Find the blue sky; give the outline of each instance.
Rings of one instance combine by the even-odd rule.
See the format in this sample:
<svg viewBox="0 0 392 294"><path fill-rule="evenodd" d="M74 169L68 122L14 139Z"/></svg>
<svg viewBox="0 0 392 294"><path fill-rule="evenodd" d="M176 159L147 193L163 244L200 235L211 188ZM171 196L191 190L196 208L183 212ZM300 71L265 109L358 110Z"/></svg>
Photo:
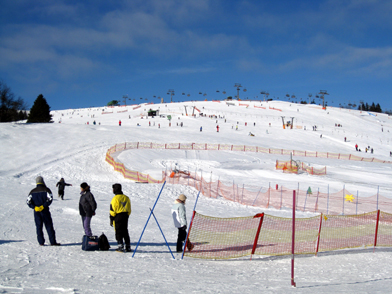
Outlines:
<svg viewBox="0 0 392 294"><path fill-rule="evenodd" d="M170 101L169 89L175 90L173 101L196 100L220 100L237 94L235 83L241 84L240 99L263 99L262 91L270 92L269 98L287 100L286 95L296 95L294 101L313 99L322 90L327 90L326 103L333 106L356 104L361 100L368 103L379 103L383 110L392 109L392 74L392 0L352 0L300 1L286 0L264 1L194 0L150 0L114 1L87 0L81 1L15 0L2 2L0 13L0 79L10 87L14 94L21 97L31 106L38 95L43 93L52 110L105 105L112 100L123 100L124 95L128 96L127 104L146 102L158 102L158 97L163 97L165 102Z"/></svg>

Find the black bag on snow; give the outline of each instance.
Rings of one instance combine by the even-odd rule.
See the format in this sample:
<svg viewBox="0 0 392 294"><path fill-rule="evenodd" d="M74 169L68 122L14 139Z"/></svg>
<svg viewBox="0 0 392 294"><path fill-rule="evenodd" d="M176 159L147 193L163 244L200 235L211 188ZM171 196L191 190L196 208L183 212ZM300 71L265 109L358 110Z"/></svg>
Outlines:
<svg viewBox="0 0 392 294"><path fill-rule="evenodd" d="M110 247L110 245L108 239L104 233L102 233L99 238L98 240L99 246L99 250L104 251L108 251Z"/></svg>
<svg viewBox="0 0 392 294"><path fill-rule="evenodd" d="M90 236L84 235L82 241L82 250L87 251L92 251L99 250L99 240L98 236Z"/></svg>

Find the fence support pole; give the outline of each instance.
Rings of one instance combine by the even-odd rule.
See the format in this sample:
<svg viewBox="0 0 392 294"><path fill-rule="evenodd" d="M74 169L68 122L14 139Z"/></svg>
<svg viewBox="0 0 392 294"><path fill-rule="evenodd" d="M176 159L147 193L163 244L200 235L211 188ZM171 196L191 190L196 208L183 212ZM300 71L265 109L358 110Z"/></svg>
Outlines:
<svg viewBox="0 0 392 294"><path fill-rule="evenodd" d="M378 229L379 224L380 210L378 210L377 213L377 219L376 226L375 235L374 248L373 253L375 250L375 248L377 245Z"/></svg>
<svg viewBox="0 0 392 294"><path fill-rule="evenodd" d="M250 261L252 258L253 254L254 254L257 247L257 245L262 224L264 216L264 213L260 214L258 214L254 216L254 218L259 217L260 217L260 221L259 224L258 229L255 236L254 244L252 249Z"/></svg>
<svg viewBox="0 0 392 294"><path fill-rule="evenodd" d="M212 197L211 192L212 178L212 172L211 170L210 179L209 189L210 191L209 190L210 194L209 192L210 198Z"/></svg>
<svg viewBox="0 0 392 294"><path fill-rule="evenodd" d="M329 205L329 185L328 183L327 197L327 213L328 215Z"/></svg>
<svg viewBox="0 0 392 294"><path fill-rule="evenodd" d="M316 212L318 207L318 203L319 193L319 189L318 187L317 198L316 197L315 211L313 212Z"/></svg>
<svg viewBox="0 0 392 294"><path fill-rule="evenodd" d="M181 259L183 259L184 254L187 247L187 244L189 240L188 241L188 236L191 230L193 222L194 217L196 212L196 208L200 193L200 190L199 192L196 199L193 211L192 217L189 228L187 233L186 240L182 254Z"/></svg>
<svg viewBox="0 0 392 294"><path fill-rule="evenodd" d="M281 188L281 198L280 201L281 199L280 204L280 211L282 208L282 185L280 186Z"/></svg>
<svg viewBox="0 0 392 294"><path fill-rule="evenodd" d="M316 257L319 249L320 239L321 234L322 220L323 215L321 212L320 219L319 230L318 234L317 243L316 250L316 255L315 253Z"/></svg>
<svg viewBox="0 0 392 294"><path fill-rule="evenodd" d="M155 220L162 235L169 250L173 258L174 260L175 258L166 239L164 234L161 228L157 219L151 209L150 207L150 209L151 213Z"/></svg>
<svg viewBox="0 0 392 294"><path fill-rule="evenodd" d="M260 192L262 188L262 185L255 199L252 204L252 206L253 206L257 199Z"/></svg>
<svg viewBox="0 0 392 294"><path fill-rule="evenodd" d="M141 235L138 242L134 252L133 253L132 257L134 257L135 254L139 245L145 230L150 219L154 209L159 199L164 187L166 183L166 180L163 184L158 196L156 200L152 209L150 209L151 211L146 223L144 227Z"/></svg>
<svg viewBox="0 0 392 294"><path fill-rule="evenodd" d="M295 247L295 222L296 204L296 192L297 191L293 190L293 204L292 227L292 251L291 270L291 285L296 288L296 284L294 280L294 265Z"/></svg>
<svg viewBox="0 0 392 294"><path fill-rule="evenodd" d="M218 178L217 185L217 189L216 200L218 198L219 194L219 186L220 176Z"/></svg>

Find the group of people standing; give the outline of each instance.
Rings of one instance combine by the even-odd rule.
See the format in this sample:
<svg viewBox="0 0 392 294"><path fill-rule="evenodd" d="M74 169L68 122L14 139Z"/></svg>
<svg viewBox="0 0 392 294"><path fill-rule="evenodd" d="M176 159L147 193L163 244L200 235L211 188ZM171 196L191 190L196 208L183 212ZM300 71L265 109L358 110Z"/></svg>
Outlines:
<svg viewBox="0 0 392 294"><path fill-rule="evenodd" d="M61 244L57 242L53 222L49 208L53 200L53 195L51 191L46 185L42 176L36 177L36 187L30 191L26 202L28 206L34 210L34 217L38 242L41 246L45 245L45 240L43 232L43 225L45 225L51 246L60 246ZM129 197L123 194L121 184L115 184L112 186L114 195L110 204L110 224L115 230L115 235L118 245L117 251L131 252L131 246L128 228L128 220L131 213L131 203ZM89 236L93 236L91 228L91 223L92 217L96 215L97 204L88 184L84 181L80 186L79 213L81 217L85 235ZM70 184L66 184L63 178L56 185L59 189L59 197L63 200L65 186L73 186Z"/></svg>
<svg viewBox="0 0 392 294"><path fill-rule="evenodd" d="M28 206L34 210L34 217L38 242L41 246L45 245L45 240L43 232L43 225L45 225L51 246L60 246L61 244L57 242L51 214L49 208L53 200L53 196L51 191L46 185L42 176L36 177L36 187L30 191L26 201ZM113 192L114 196L110 203L110 208L109 212L110 224L115 230L115 236L118 246L116 251L123 252L131 252L131 245L128 227L128 222L131 211L131 203L129 197L123 194L121 184L117 183L112 185ZM85 235L92 236L91 223L92 217L96 215L97 204L89 186L85 181L80 186L79 213L80 214ZM172 208L172 215L175 227L178 229L177 243L176 248L177 252L182 252L183 245L187 235L187 224L185 204L187 197L182 193L175 202ZM65 186L73 186L70 184L66 184L64 178L62 178L56 185L59 189L59 197L63 200ZM188 241L187 247L190 252L193 249L194 245Z"/></svg>

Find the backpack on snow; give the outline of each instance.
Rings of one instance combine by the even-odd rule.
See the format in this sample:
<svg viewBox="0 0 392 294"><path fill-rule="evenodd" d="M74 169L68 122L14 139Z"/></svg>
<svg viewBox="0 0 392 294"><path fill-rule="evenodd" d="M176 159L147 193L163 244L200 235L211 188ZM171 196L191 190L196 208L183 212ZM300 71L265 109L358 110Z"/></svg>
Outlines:
<svg viewBox="0 0 392 294"><path fill-rule="evenodd" d="M100 237L98 239L99 246L99 250L104 251L108 251L110 247L110 245L108 239L104 233L102 233Z"/></svg>
<svg viewBox="0 0 392 294"><path fill-rule="evenodd" d="M92 251L99 250L99 238L96 236L90 236L84 235L82 239L82 250L87 251Z"/></svg>

